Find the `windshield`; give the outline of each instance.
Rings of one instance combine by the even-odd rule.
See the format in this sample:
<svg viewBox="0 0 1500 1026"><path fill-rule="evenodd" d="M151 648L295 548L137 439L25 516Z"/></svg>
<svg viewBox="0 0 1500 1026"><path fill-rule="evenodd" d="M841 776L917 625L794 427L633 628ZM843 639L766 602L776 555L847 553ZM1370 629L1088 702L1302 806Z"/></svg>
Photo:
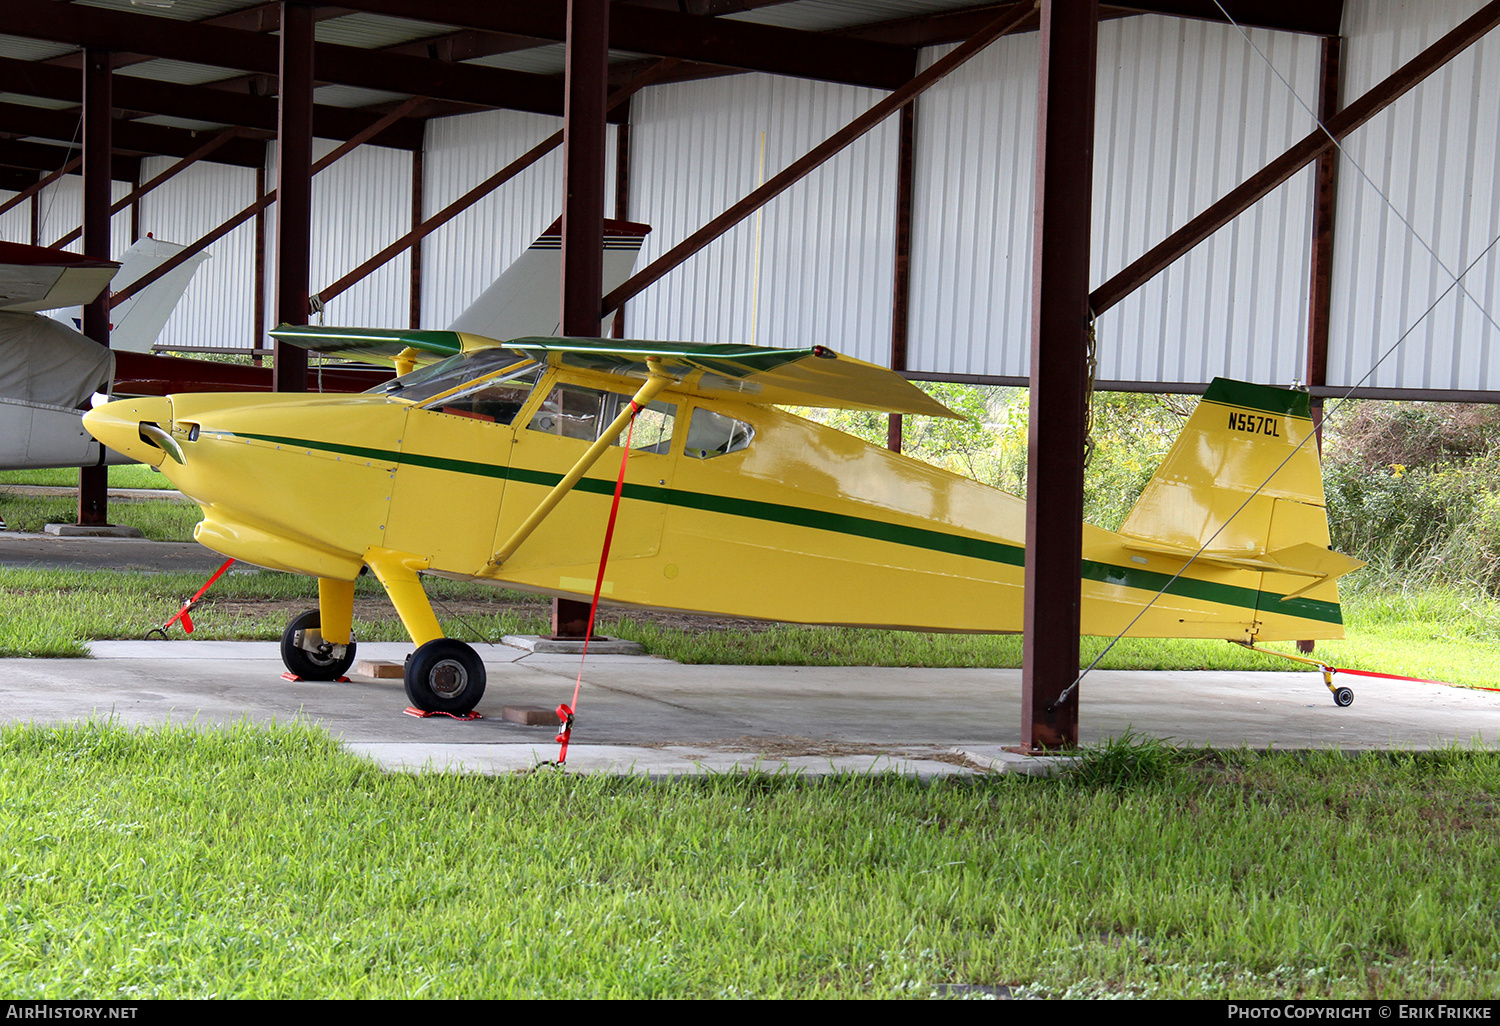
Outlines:
<svg viewBox="0 0 1500 1026"><path fill-rule="evenodd" d="M538 367L513 350L501 348L488 348L453 356L385 383L369 391L417 402L457 389L480 378L513 367L516 373L503 375L496 380L503 380L529 371L534 372Z"/></svg>

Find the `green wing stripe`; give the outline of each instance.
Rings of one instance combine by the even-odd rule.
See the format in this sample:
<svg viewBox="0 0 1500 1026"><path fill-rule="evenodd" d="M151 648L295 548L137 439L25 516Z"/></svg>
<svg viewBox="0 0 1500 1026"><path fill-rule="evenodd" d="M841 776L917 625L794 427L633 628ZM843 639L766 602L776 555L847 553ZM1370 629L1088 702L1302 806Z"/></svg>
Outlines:
<svg viewBox="0 0 1500 1026"><path fill-rule="evenodd" d="M623 494L630 499L821 530L1015 566L1025 566L1025 551L1020 546L853 516L753 500L626 483ZM1282 595L1181 576L1168 587L1169 574L1087 560L1083 561L1082 579L1155 593L1162 591L1180 597L1255 610L1277 601L1276 613L1329 623L1343 623L1338 603L1301 598L1280 602ZM204 431L207 434L246 438L303 449L311 448L380 461L551 487L564 475L449 458L270 435ZM575 487L577 491L612 496L615 484L609 479L584 477Z"/></svg>

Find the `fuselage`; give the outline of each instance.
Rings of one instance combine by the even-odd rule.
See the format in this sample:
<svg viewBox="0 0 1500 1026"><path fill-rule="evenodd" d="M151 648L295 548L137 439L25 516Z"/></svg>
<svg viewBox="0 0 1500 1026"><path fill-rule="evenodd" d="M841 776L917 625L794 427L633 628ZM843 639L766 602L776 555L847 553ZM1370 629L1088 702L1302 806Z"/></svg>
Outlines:
<svg viewBox="0 0 1500 1026"><path fill-rule="evenodd" d="M587 448L637 383L617 375L554 367L534 369L488 395L409 399L400 394L289 398L283 395L191 394L114 403L93 414L90 426L108 444L158 467L205 511L196 537L212 549L259 566L352 581L375 549L407 554L425 571L572 597L588 597L594 586L608 514L623 458L624 489L601 597L613 604L801 622L969 632L1016 632L1022 630L1025 505L1015 497L770 406L705 397L668 387L637 421L629 450L620 439L513 554L497 562L494 556ZM1283 600L1307 582L1295 575L1195 563L1152 602L1187 560L1143 550L1122 535L1084 524L1083 631L1092 634L1265 640L1342 637L1336 593ZM144 421L161 425L181 448L181 464L135 429Z"/></svg>

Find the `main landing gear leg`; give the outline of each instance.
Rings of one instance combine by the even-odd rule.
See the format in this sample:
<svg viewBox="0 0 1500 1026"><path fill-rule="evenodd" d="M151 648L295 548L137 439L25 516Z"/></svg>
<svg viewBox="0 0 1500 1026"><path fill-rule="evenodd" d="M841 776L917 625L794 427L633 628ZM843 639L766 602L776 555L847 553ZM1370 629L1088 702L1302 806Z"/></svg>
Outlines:
<svg viewBox="0 0 1500 1026"><path fill-rule="evenodd" d="M355 660L356 646L351 632L354 583L319 578L319 609L303 613L289 623L282 637L280 648L284 664L292 675L303 680L316 681L332 681L341 679Z"/></svg>
<svg viewBox="0 0 1500 1026"><path fill-rule="evenodd" d="M371 549L366 554L366 561L385 588L403 624L418 647L408 659L405 670L405 688L414 707L429 712L465 713L472 710L483 696L486 683L485 667L476 652L464 642L445 638L418 576L418 571L427 567L424 559L389 550Z"/></svg>

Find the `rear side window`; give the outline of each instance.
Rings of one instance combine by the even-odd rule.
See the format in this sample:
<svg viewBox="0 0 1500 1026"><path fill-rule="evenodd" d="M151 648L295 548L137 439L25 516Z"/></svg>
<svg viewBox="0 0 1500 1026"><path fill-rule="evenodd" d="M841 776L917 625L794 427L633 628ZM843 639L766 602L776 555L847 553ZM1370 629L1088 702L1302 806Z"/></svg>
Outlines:
<svg viewBox="0 0 1500 1026"><path fill-rule="evenodd" d="M628 396L569 384L562 384L555 387L534 413L528 426L530 430L591 442L598 439L630 401ZM665 454L670 448L676 412L676 404L652 402L638 414L630 439L632 449ZM622 431L612 444L624 445L626 433Z"/></svg>
<svg viewBox="0 0 1500 1026"><path fill-rule="evenodd" d="M698 459L709 459L745 450L754 438L754 427L748 423L701 408L693 408L684 449L686 455Z"/></svg>

